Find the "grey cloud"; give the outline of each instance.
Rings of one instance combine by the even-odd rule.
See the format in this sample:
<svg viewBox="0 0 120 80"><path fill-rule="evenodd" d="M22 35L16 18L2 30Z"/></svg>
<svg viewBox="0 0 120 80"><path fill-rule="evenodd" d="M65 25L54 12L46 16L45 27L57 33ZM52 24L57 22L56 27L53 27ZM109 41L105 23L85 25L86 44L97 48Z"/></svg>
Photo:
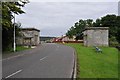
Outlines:
<svg viewBox="0 0 120 80"><path fill-rule="evenodd" d="M117 8L117 2L100 2L32 2L27 5L26 6L24 9L26 12L26 14L21 15L17 16L17 20L21 22L23 27L35 27L41 30L41 35L58 36L59 36L65 33L74 23L80 19L86 19L90 18L95 20L95 19L103 16L107 14L117 14L118 9Z"/></svg>
<svg viewBox="0 0 120 80"><path fill-rule="evenodd" d="M29 1L36 2L118 2L120 0L88 0L90 1L86 0L31 0Z"/></svg>

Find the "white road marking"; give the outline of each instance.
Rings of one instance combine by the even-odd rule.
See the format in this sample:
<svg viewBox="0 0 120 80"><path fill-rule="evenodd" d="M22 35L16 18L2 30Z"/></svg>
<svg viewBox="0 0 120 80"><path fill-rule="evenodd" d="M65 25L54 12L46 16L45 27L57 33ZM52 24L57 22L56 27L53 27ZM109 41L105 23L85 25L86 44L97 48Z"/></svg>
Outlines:
<svg viewBox="0 0 120 80"><path fill-rule="evenodd" d="M18 57L23 56L26 54L22 54L20 55L9 57L5 59L0 60L1 61L7 60Z"/></svg>
<svg viewBox="0 0 120 80"><path fill-rule="evenodd" d="M41 60L42 60L46 58L47 58L47 56L40 59Z"/></svg>
<svg viewBox="0 0 120 80"><path fill-rule="evenodd" d="M18 70L18 71L4 78L8 78L22 71L23 70Z"/></svg>

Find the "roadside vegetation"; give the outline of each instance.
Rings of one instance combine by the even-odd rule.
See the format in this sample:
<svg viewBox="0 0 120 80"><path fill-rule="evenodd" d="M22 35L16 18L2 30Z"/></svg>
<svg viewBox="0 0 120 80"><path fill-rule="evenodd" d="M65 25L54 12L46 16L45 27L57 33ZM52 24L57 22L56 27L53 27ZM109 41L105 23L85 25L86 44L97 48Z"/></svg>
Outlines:
<svg viewBox="0 0 120 80"><path fill-rule="evenodd" d="M20 51L30 49L32 48L28 48L23 46L17 46L16 49L16 51Z"/></svg>
<svg viewBox="0 0 120 80"><path fill-rule="evenodd" d="M16 46L16 51L21 51L31 49L30 47L18 46ZM11 49L3 52L4 54L8 54L12 52L13 52L13 48L11 48Z"/></svg>
<svg viewBox="0 0 120 80"><path fill-rule="evenodd" d="M102 49L102 53L97 53L94 47L87 47L83 46L83 44L68 43L68 44L66 43L65 45L73 47L76 51L77 59L77 78L118 78L118 50L116 48L110 47L99 47Z"/></svg>
<svg viewBox="0 0 120 80"><path fill-rule="evenodd" d="M2 19L0 18L2 21L1 20L2 30L2 49L3 53L5 51L10 51L13 46L13 35L14 25L15 27L16 33L16 37L21 35L19 33L20 29L21 26L19 22L19 24L15 22L15 24L12 20L14 19L15 19L15 18L14 14L19 15L25 13L22 9L22 7L24 7L28 2L29 4L29 0L18 0L14 2L0 1L1 7L0 8L2 12Z"/></svg>
<svg viewBox="0 0 120 80"><path fill-rule="evenodd" d="M82 33L86 27L109 27L109 38L110 46L115 46L113 47L118 46L120 46L120 36L119 38L120 32L120 16L118 16L114 14L107 14L107 15L97 19L94 21L93 19L89 19L83 20L85 19L78 19L80 20L76 22L73 26L69 28L66 34L66 36L70 37L70 38L74 36L76 36L76 40L83 39L83 33Z"/></svg>

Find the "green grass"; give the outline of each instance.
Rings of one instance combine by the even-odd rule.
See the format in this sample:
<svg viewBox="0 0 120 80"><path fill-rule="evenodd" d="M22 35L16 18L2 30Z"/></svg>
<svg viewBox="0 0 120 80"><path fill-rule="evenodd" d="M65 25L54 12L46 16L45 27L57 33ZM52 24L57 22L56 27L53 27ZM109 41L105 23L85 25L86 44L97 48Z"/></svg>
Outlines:
<svg viewBox="0 0 120 80"><path fill-rule="evenodd" d="M28 48L23 46L16 46L16 51L21 51L29 49L30 49L32 48ZM10 52L14 52L12 47L9 52L8 50L8 54Z"/></svg>
<svg viewBox="0 0 120 80"><path fill-rule="evenodd" d="M16 49L16 51L20 51L30 49L32 48L27 48L23 46L17 46Z"/></svg>
<svg viewBox="0 0 120 80"><path fill-rule="evenodd" d="M118 78L118 50L116 48L108 47L99 47L101 48L103 52L101 53L97 53L94 48L95 47L85 47L81 44L78 44L73 43L69 44L64 44L70 46L74 48L75 48L77 55L77 78Z"/></svg>
<svg viewBox="0 0 120 80"><path fill-rule="evenodd" d="M27 48L23 46L16 46L16 51L22 51L25 50L30 49L32 48ZM11 54L9 53L14 52L13 49L14 48L11 48L5 51L3 51L3 54Z"/></svg>

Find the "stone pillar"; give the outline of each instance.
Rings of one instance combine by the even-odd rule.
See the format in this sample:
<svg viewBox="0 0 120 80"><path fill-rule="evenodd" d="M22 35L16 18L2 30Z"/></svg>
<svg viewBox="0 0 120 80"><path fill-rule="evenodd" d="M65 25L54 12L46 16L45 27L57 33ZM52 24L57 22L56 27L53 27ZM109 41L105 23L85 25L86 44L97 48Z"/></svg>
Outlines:
<svg viewBox="0 0 120 80"><path fill-rule="evenodd" d="M87 27L84 32L84 46L109 46L109 42L108 37L109 30L108 29L110 28L106 27Z"/></svg>

